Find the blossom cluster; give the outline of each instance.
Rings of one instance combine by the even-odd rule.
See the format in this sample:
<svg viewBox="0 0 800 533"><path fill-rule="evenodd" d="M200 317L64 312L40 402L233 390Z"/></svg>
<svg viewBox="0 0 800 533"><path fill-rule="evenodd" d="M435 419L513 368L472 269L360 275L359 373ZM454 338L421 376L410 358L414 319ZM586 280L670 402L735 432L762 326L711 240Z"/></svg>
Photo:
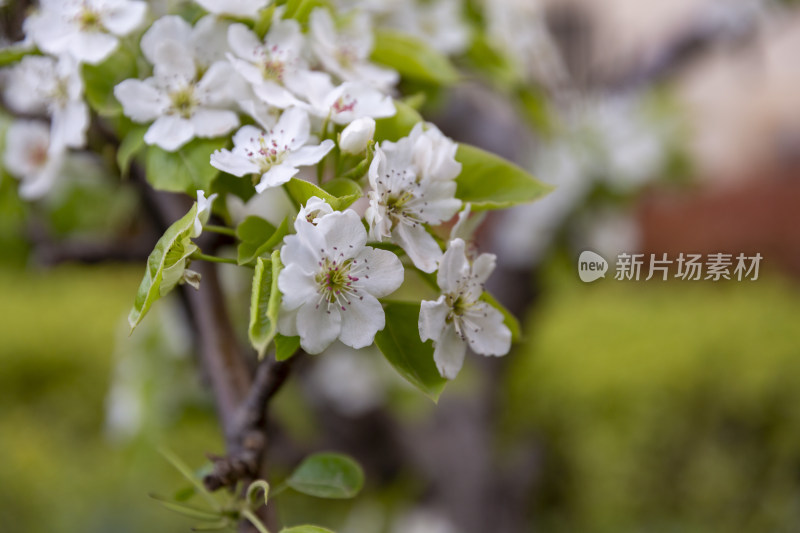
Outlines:
<svg viewBox="0 0 800 533"><path fill-rule="evenodd" d="M50 116L49 126L39 121L19 121L9 128L5 162L9 171L22 179L21 195L36 199L48 191L68 150L85 148L91 117L84 93L83 65L100 65L122 46L135 48L141 75L117 83L112 92L127 119L144 127L143 143L169 154L179 152L195 139L231 139L227 146L211 153L208 166L251 183L256 197L268 195L293 181L312 184L319 194L305 196L279 248L280 266L277 283L281 298L277 329L282 336L299 337L300 346L309 353L320 353L337 341L356 350L371 345L387 323L381 300L401 288L408 267L435 277L441 293L436 300L422 301L418 327L421 341L433 340L435 363L441 375L451 380L460 370L467 347L483 355L504 355L510 348L511 334L500 311L483 300L484 284L496 262L490 253L472 257L457 232L444 242L433 229L458 216L465 221L470 207L455 196L462 166L456 159L457 145L432 124L419 121L407 135L394 141L374 141L377 121L395 116L398 72L372 62L374 12L354 10L342 16L325 7L314 8L304 25L286 14L287 6L270 6L268 0L196 0L207 13L194 23L176 15L162 16L147 26L147 4L139 0L44 0L25 23L26 42L44 55L27 55L11 70L4 100L15 112ZM179 281L198 284L198 275L186 269L197 247L186 240L198 237L210 215L213 196L199 190L192 230L181 237L181 263L165 266L162 281L161 293ZM322 194L328 180L348 180L364 201L338 205L335 196ZM466 38L452 33L442 36L441 49L453 48Z"/></svg>

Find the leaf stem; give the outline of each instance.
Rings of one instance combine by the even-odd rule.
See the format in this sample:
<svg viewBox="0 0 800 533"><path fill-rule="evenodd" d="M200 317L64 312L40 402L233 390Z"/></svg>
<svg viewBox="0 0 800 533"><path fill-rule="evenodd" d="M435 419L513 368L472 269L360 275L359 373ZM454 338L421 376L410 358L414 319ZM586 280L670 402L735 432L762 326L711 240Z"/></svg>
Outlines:
<svg viewBox="0 0 800 533"><path fill-rule="evenodd" d="M216 233L233 237L237 237L236 231L234 229L216 225L208 224L204 226L204 230L210 231Z"/></svg>
<svg viewBox="0 0 800 533"><path fill-rule="evenodd" d="M196 260L200 260L215 263L227 264L238 265L237 260L230 258L225 258L214 256L204 254L200 252L195 252L191 254L190 258Z"/></svg>
<svg viewBox="0 0 800 533"><path fill-rule="evenodd" d="M246 509L241 512L242 516L252 523L255 528L261 533L269 533L269 531L261 521L254 513Z"/></svg>

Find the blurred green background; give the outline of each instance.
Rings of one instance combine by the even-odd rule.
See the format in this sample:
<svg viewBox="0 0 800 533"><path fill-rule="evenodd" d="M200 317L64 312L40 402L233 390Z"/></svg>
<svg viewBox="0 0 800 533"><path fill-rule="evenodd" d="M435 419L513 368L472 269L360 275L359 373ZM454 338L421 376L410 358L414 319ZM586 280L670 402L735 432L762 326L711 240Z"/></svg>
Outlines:
<svg viewBox="0 0 800 533"><path fill-rule="evenodd" d="M579 283L569 265L551 262L543 277L544 295L527 320L527 342L510 356L499 441L508 443L534 436L541 459L535 488L530 495L530 519L539 531L795 531L800 523L800 302L797 285L769 272L756 282L700 283ZM0 450L0 514L4 533L54 532L186 531L190 524L162 509L147 497L148 492L178 490L181 480L155 450L165 442L187 460L200 465L205 451L221 449L212 407L196 383L175 393L195 400L142 432L132 439L116 439L106 420L108 393L121 345L144 341L127 338L121 324L140 276L139 268L116 266L93 267L64 265L47 271L26 271L7 266L0 270ZM168 356L154 379L183 379ZM155 401L160 410L169 402Z"/></svg>

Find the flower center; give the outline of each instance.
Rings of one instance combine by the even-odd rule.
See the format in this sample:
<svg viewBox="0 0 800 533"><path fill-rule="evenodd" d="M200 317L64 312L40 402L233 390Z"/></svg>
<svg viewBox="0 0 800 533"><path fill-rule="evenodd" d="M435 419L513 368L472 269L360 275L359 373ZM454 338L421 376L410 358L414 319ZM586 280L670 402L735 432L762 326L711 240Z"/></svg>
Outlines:
<svg viewBox="0 0 800 533"><path fill-rule="evenodd" d="M193 114L195 108L199 103L194 93L193 87L189 86L170 93L171 107L171 111L186 119L190 118Z"/></svg>
<svg viewBox="0 0 800 533"><path fill-rule="evenodd" d="M77 17L77 21L81 31L84 32L98 32L104 30L100 13L88 7L84 7Z"/></svg>
<svg viewBox="0 0 800 533"><path fill-rule="evenodd" d="M352 298L358 297L358 289L356 285L360 279L351 274L351 268L355 265L355 260L349 259L340 263L335 260L326 257L319 262L320 270L315 277L320 297L317 307L325 301L328 306L337 304L343 311L351 302Z"/></svg>
<svg viewBox="0 0 800 533"><path fill-rule="evenodd" d="M269 50L261 50L260 54L262 57L259 67L262 76L265 81L273 81L282 82L285 71L285 63L276 57L280 50L278 46L274 46Z"/></svg>
<svg viewBox="0 0 800 533"><path fill-rule="evenodd" d="M337 114L345 112L352 112L357 104L357 100L352 98L348 95L344 95L335 101L331 109Z"/></svg>
<svg viewBox="0 0 800 533"><path fill-rule="evenodd" d="M247 156L258 165L262 174L270 170L273 166L281 164L285 159L290 147L286 145L281 147L274 139L270 139L262 135L257 140L257 146L255 146L257 139L251 139L251 148L247 152Z"/></svg>

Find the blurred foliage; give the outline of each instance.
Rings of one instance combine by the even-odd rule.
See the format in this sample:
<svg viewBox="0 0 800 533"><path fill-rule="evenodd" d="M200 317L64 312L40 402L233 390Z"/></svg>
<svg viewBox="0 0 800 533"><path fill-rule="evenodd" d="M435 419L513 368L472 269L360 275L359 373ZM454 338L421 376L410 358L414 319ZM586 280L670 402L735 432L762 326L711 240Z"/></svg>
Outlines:
<svg viewBox="0 0 800 533"><path fill-rule="evenodd" d="M132 440L111 442L105 423L105 403L113 372L112 352L141 272L139 268L66 266L44 273L0 269L0 413L0 514L3 533L60 532L172 532L185 529L185 521L154 504L147 496L148 491L181 486L179 475L155 452L157 443L166 442L178 453L199 465L205 450L219 448L220 437L212 411L208 408L184 409L161 434L149 434Z"/></svg>
<svg viewBox="0 0 800 533"><path fill-rule="evenodd" d="M522 446L539 457L538 481L530 497L530 519L539 531L625 532L630 531L794 531L800 522L800 348L798 288L765 273L757 282L703 283L677 282L622 283L606 279L587 286L578 282L570 265L552 264L543 277L548 290L528 321L527 344L511 356L500 437L506 449ZM201 465L203 452L222 449L209 399L200 402L180 385L166 391L184 397L184 407L130 439L111 438L105 418L109 387L120 379L120 361L149 358L164 387L181 382L173 363L158 353L147 330L137 331L132 341L148 352L139 354L114 348L140 274L139 268L62 266L47 273L0 270L0 435L0 510L4 532L168 532L187 530L187 521L160 508L146 496L150 490L168 494L184 485L177 474L154 450L164 442L191 465ZM307 497L288 493L279 497L282 516L292 524L295 514L344 525L368 508L388 509L418 490L409 478L386 493L369 492L351 504L310 503ZM295 383L278 398L275 414L295 436L313 440L316 431ZM162 397L151 409L170 403Z"/></svg>
<svg viewBox="0 0 800 533"><path fill-rule="evenodd" d="M511 356L503 435L508 445L526 437L535 442L541 471L531 498L530 514L539 531L626 532L796 531L800 525L800 320L798 287L768 276L753 282L700 283L682 282L617 282L612 276L588 286L577 281L573 269L564 264L553 266L545 276L546 296L525 327L528 344Z"/></svg>

